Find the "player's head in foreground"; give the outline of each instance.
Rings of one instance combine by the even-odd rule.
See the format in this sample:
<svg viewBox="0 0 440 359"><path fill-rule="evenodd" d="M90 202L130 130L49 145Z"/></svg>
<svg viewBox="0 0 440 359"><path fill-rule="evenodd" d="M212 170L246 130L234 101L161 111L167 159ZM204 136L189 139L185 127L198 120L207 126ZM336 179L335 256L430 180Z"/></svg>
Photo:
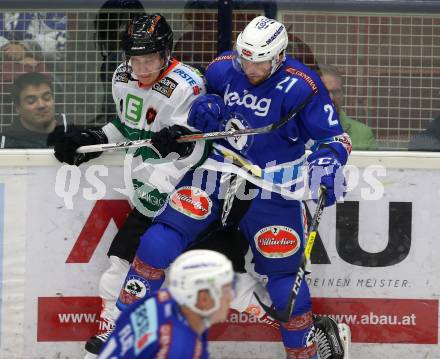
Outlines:
<svg viewBox="0 0 440 359"><path fill-rule="evenodd" d="M173 297L181 307L183 313L187 318L191 326L197 331L201 332L211 325L225 320L229 309L230 304L234 296L234 291L233 287L234 275L232 264L223 254L209 250L191 250L179 256L171 265L168 277L168 287L170 292Z"/></svg>
<svg viewBox="0 0 440 359"><path fill-rule="evenodd" d="M275 20L267 18L263 16L258 16L251 21L237 37L235 62L240 69L245 73L252 85L258 85L274 73L281 65L285 59L288 42L287 32L285 26L281 23Z"/></svg>
<svg viewBox="0 0 440 359"><path fill-rule="evenodd" d="M146 86L152 86L167 67L170 61L173 42L173 33L165 18L159 14L141 14L134 17L128 24L127 30L122 39L122 46L127 62L130 61L133 72L139 82Z"/></svg>

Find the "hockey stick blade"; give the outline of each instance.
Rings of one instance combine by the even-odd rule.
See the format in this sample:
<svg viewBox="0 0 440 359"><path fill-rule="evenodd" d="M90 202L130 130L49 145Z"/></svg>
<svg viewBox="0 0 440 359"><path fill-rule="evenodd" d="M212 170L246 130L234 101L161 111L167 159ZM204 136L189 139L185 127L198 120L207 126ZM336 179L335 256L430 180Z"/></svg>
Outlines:
<svg viewBox="0 0 440 359"><path fill-rule="evenodd" d="M326 192L326 188L321 187L318 203L311 223L307 240L306 246L302 255L300 265L296 274L286 307L284 310L277 310L263 303L255 292L253 292L258 302L268 315L279 322L286 323L289 321L292 314L297 296L301 285L306 275L306 267L311 254L317 233L317 230L324 207Z"/></svg>
<svg viewBox="0 0 440 359"><path fill-rule="evenodd" d="M295 108L287 115L280 119L280 120L269 125L257 128L237 129L232 128L226 131L221 131L206 133L196 133L179 137L176 141L179 142L190 142L204 140L211 140L227 138L239 136L245 136L263 134L273 131L281 127L298 114L310 101L314 93L311 93L305 100L305 101ZM76 151L76 153L83 153L98 152L131 148L136 148L146 146L151 143L151 139L144 139L140 140L128 141L115 143L84 146L79 147Z"/></svg>

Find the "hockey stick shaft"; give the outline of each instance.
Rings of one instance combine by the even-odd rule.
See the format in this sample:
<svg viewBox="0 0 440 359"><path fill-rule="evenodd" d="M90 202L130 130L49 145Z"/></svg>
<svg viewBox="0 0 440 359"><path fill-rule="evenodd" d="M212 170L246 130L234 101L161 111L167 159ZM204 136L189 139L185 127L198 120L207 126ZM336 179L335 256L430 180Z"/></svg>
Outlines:
<svg viewBox="0 0 440 359"><path fill-rule="evenodd" d="M280 120L269 125L257 128L251 129L250 128L237 130L233 128L226 131L221 131L206 133L196 133L179 137L176 141L181 143L186 142L190 142L204 140L212 140L240 136L245 136L263 134L273 131L281 127L294 117L308 104L314 94L312 92L306 99L305 101L296 107L287 115L280 119ZM129 141L115 143L84 146L79 147L76 151L78 153L83 153L98 152L122 149L143 147L148 145L151 143L151 139L143 139L139 140Z"/></svg>
<svg viewBox="0 0 440 359"><path fill-rule="evenodd" d="M247 131L246 133L242 132L245 130L234 130L232 129L228 131L204 133L196 133L188 135L185 135L177 139L176 138L176 142L182 143L187 142L191 142L203 140L211 140L230 137L244 135L252 135L265 132L257 132L258 129L253 129L253 131ZM131 148L135 148L147 146L151 143L151 139L141 139L143 140L138 140L121 142L108 144L102 144L86 146L82 146L77 149L77 153L84 153L104 151Z"/></svg>
<svg viewBox="0 0 440 359"><path fill-rule="evenodd" d="M283 311L278 311L270 307L263 303L254 291L257 300L269 316L280 322L288 322L292 314L297 296L301 285L304 280L306 273L306 268L311 255L317 233L317 229L323 212L326 194L326 189L322 186L316 209L309 229L306 246L300 260L300 264L296 275L294 279L293 284L286 307Z"/></svg>

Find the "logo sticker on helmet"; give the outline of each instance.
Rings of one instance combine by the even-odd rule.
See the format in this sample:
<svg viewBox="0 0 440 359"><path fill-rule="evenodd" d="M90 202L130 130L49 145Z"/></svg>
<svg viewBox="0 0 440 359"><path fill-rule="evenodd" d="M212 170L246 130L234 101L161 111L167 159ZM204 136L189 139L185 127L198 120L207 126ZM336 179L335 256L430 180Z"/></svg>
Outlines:
<svg viewBox="0 0 440 359"><path fill-rule="evenodd" d="M150 27L147 30L147 32L151 34L152 33L153 33L157 25L157 24L161 18L161 16L159 15L157 16L156 16L152 22Z"/></svg>
<svg viewBox="0 0 440 359"><path fill-rule="evenodd" d="M251 57L253 54L250 50L244 49L242 49L242 54L246 56Z"/></svg>
<svg viewBox="0 0 440 359"><path fill-rule="evenodd" d="M185 186L180 188L176 191L170 196L169 202L172 208L192 218L199 220L206 218L211 212L212 202L207 193L200 189L195 187L189 186Z"/></svg>
<svg viewBox="0 0 440 359"><path fill-rule="evenodd" d="M284 28L284 25L281 25L276 31L270 38L266 40L266 44L268 45L281 33Z"/></svg>
<svg viewBox="0 0 440 359"><path fill-rule="evenodd" d="M271 258L284 258L296 253L300 247L300 237L294 229L284 226L270 226L261 229L255 234L254 239L257 249L264 257Z"/></svg>

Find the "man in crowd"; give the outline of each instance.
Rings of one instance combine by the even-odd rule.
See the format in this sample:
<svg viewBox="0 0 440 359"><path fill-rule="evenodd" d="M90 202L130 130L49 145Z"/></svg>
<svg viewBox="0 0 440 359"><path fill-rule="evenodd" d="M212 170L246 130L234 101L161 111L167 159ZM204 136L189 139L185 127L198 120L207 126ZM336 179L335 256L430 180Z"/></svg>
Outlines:
<svg viewBox="0 0 440 359"><path fill-rule="evenodd" d="M325 64L319 64L319 70L321 74L321 79L329 92L331 98L338 111L339 119L344 130L351 138L354 151L355 150L377 150L377 144L372 129L361 122L347 116L343 108L344 98L343 79L341 74L338 69L333 66Z"/></svg>
<svg viewBox="0 0 440 359"><path fill-rule="evenodd" d="M31 72L21 75L15 81L12 87L12 98L17 115L12 124L5 132L0 143L0 148L45 148L48 146L53 146L59 136L63 136L72 126L68 126L65 114L56 114L52 80L44 74Z"/></svg>

